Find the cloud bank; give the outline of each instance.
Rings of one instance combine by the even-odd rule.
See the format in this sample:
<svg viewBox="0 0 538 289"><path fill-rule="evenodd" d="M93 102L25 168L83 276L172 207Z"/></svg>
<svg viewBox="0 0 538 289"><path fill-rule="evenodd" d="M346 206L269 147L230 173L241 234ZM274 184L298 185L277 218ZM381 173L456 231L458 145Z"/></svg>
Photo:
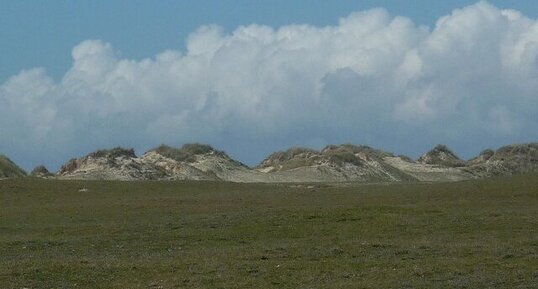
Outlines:
<svg viewBox="0 0 538 289"><path fill-rule="evenodd" d="M72 49L73 64L60 81L55 81L41 68L27 69L10 78L0 86L0 148L27 167L43 162L55 167L68 158L97 148L122 145L144 150L163 142L176 145L192 141L209 142L248 162L259 161L267 152L293 145L321 146L328 143L347 142L363 143L414 155L438 142L446 142L465 154L489 145L538 139L538 22L512 10L501 10L486 2L479 2L440 18L433 28L416 26L409 18L391 16L384 8L353 13L332 26L289 25L277 28L253 24L239 27L230 33L211 25L201 27L186 39L186 51L169 50L144 60L123 59L111 44L98 40L86 40Z"/></svg>

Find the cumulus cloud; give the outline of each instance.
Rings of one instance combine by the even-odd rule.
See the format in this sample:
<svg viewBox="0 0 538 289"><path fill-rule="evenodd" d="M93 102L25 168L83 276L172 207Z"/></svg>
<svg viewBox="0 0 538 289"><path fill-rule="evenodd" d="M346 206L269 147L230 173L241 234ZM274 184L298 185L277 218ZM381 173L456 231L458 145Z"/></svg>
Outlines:
<svg viewBox="0 0 538 289"><path fill-rule="evenodd" d="M538 22L516 11L499 9L486 2L479 2L440 18L433 28L418 26L405 17L391 16L384 8L353 13L332 26L290 25L277 28L253 24L239 27L229 34L217 26L202 26L186 39L186 51L169 50L144 60L122 59L111 44L98 40L86 40L72 50L73 64L60 81L53 81L43 69L24 70L0 85L0 148L13 153L29 165L38 160L56 166L68 156L100 147L119 145L133 146L141 150L163 142L178 144L189 141L210 142L247 161L260 160L267 151L292 145L320 145L333 142L360 142L386 148L394 148L408 144L398 152L418 153L415 149L422 149L436 142L449 142L459 147L525 140L537 137L538 89Z"/></svg>

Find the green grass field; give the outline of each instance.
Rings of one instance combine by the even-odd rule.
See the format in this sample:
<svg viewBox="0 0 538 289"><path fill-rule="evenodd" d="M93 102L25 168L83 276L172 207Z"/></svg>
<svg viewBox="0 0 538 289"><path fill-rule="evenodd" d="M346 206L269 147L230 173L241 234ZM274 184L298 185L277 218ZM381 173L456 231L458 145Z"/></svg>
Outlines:
<svg viewBox="0 0 538 289"><path fill-rule="evenodd" d="M0 181L0 288L306 288L538 288L538 175L530 175L453 183L369 185L353 184L329 184L297 187L271 184L241 184L210 182L129 182L55 181L24 179Z"/></svg>

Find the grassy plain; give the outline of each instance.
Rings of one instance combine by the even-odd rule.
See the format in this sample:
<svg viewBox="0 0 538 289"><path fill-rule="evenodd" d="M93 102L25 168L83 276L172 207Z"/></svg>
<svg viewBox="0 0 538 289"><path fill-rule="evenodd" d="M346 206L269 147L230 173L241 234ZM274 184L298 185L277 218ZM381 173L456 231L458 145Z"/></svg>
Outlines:
<svg viewBox="0 0 538 289"><path fill-rule="evenodd" d="M425 184L321 184L294 186L287 184L242 184L211 182L129 182L63 181L24 179L0 181L0 288L329 288L538 288L538 175L528 175L451 183Z"/></svg>

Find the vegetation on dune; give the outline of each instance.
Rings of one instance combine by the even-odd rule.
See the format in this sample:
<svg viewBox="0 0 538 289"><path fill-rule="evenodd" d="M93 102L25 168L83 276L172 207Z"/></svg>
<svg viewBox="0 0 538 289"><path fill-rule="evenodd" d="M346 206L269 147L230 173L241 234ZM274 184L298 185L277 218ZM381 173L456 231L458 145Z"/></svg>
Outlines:
<svg viewBox="0 0 538 289"><path fill-rule="evenodd" d="M466 166L466 161L462 160L451 150L445 145L439 144L430 151L420 157L417 161L426 164L438 165L448 167L461 167Z"/></svg>
<svg viewBox="0 0 538 289"><path fill-rule="evenodd" d="M369 157L376 158L389 157L394 155L391 153L376 149L369 146L363 145L344 144L339 146L335 145L330 145L324 148L321 152L324 154L329 154L333 152L346 152L354 154L358 154L361 153Z"/></svg>
<svg viewBox="0 0 538 289"><path fill-rule="evenodd" d="M455 159L459 159L459 157L450 149L446 145L442 144L438 144L428 153L431 154L437 155L441 154L445 154L450 157Z"/></svg>
<svg viewBox="0 0 538 289"><path fill-rule="evenodd" d="M213 152L217 152L213 147L207 144L193 143L189 143L191 144L185 144L179 149L184 152L193 155L205 154Z"/></svg>
<svg viewBox="0 0 538 289"><path fill-rule="evenodd" d="M97 158L109 158L114 159L112 158L122 157L135 158L137 157L133 148L114 147L116 148L110 149L105 149L96 151L89 154L88 157Z"/></svg>
<svg viewBox="0 0 538 289"><path fill-rule="evenodd" d="M479 155L468 160L467 164L470 166L477 165L482 165L490 159L495 153L495 151L491 149L486 149L482 151L481 151Z"/></svg>
<svg viewBox="0 0 538 289"><path fill-rule="evenodd" d="M532 172L538 171L538 143L531 143L529 144L522 144L510 145L499 148L497 151L489 150L485 150L477 157L470 160L470 166L466 169L472 172L482 172L486 175L508 175Z"/></svg>
<svg viewBox="0 0 538 289"><path fill-rule="evenodd" d="M71 158L70 160L63 165L61 167L59 171L60 174L72 172L79 168L79 164L80 166L78 159L74 158Z"/></svg>
<svg viewBox="0 0 538 289"><path fill-rule="evenodd" d="M379 159L389 156L393 156L393 154L379 150L374 149L368 146L360 146L349 144L344 144L342 145L331 145L327 146L320 151L306 148L297 147L275 153L271 155L262 162L259 167L263 168L271 166L276 167L283 171L300 167L311 166L324 162L339 166L343 166L346 164L350 164L358 166L364 166L364 158Z"/></svg>
<svg viewBox="0 0 538 289"><path fill-rule="evenodd" d="M46 177L54 175L43 165L38 165L31 171L30 176L37 177Z"/></svg>
<svg viewBox="0 0 538 289"><path fill-rule="evenodd" d="M530 143L532 144L509 145L499 149L487 160L491 162L498 162L501 164L493 169L493 173L500 175L513 174L529 172L538 170L538 143Z"/></svg>
<svg viewBox="0 0 538 289"><path fill-rule="evenodd" d="M191 144L185 144L180 148L176 148L169 146L163 144L158 147L151 150L161 155L174 160L181 162L196 162L196 155L202 155L212 153L225 158L230 159L224 151L215 150L212 146L205 144L193 143Z"/></svg>
<svg viewBox="0 0 538 289"><path fill-rule="evenodd" d="M382 185L338 184L242 184L211 182L132 182L64 181L30 179L0 181L0 283L3 288L380 288L535 288L538 283L538 210L538 178L535 174L451 183Z"/></svg>
<svg viewBox="0 0 538 289"><path fill-rule="evenodd" d="M486 149L482 151L479 155L479 156L483 156L484 158L488 159L495 154L495 153L496 152L491 149Z"/></svg>
<svg viewBox="0 0 538 289"><path fill-rule="evenodd" d="M398 157L408 162L413 163L416 161L414 160L410 157L406 155L398 155Z"/></svg>
<svg viewBox="0 0 538 289"><path fill-rule="evenodd" d="M171 147L163 144L151 150L165 157L176 160L177 161L184 162L182 161L190 162L194 162L195 158L191 155L177 148Z"/></svg>
<svg viewBox="0 0 538 289"><path fill-rule="evenodd" d="M306 157L310 156L319 155L319 152L315 150L307 148L299 147L293 147L285 151L283 151L277 152L272 154L269 158L275 160L275 161L284 162L289 161L297 157L298 156L306 156Z"/></svg>
<svg viewBox="0 0 538 289"><path fill-rule="evenodd" d="M309 155L311 156L300 157L296 157L282 163L277 163L277 165L281 166L280 170L284 171L302 167L306 167L315 165L320 163L322 159L320 155Z"/></svg>
<svg viewBox="0 0 538 289"><path fill-rule="evenodd" d="M6 156L0 154L0 178L21 177L25 176L26 172L18 166Z"/></svg>
<svg viewBox="0 0 538 289"><path fill-rule="evenodd" d="M320 152L312 149L300 147L293 147L285 151L281 151L273 153L264 160L261 163L258 167L262 168L267 167L278 167L282 170L288 170L300 167L309 166L313 165L319 162L321 158L320 156Z"/></svg>
<svg viewBox="0 0 538 289"><path fill-rule="evenodd" d="M525 144L504 146L497 150L493 156L495 160L517 161L521 159L527 159L532 162L538 163L538 143L533 143L529 144Z"/></svg>
<svg viewBox="0 0 538 289"><path fill-rule="evenodd" d="M380 159L384 157L393 156L392 154L379 150L374 149L368 146L363 145L359 146L350 144L346 144L338 146L332 145L326 147L321 151L323 155L327 156L330 160L338 165L342 165L345 163L349 163L358 166L364 165L364 159L368 160L373 159Z"/></svg>
<svg viewBox="0 0 538 289"><path fill-rule="evenodd" d="M343 150L344 151L338 150L340 151L330 151L323 154L327 156L329 161L339 166L343 166L346 163L352 164L358 166L362 166L365 162L359 158L354 154L352 152Z"/></svg>
<svg viewBox="0 0 538 289"><path fill-rule="evenodd" d="M111 165L115 165L115 158L135 158L137 157L133 148L116 147L112 149L104 149L95 151L80 159L74 158L71 159L60 168L59 174L63 174L73 172L77 170L83 163L91 159L105 159L107 164Z"/></svg>

